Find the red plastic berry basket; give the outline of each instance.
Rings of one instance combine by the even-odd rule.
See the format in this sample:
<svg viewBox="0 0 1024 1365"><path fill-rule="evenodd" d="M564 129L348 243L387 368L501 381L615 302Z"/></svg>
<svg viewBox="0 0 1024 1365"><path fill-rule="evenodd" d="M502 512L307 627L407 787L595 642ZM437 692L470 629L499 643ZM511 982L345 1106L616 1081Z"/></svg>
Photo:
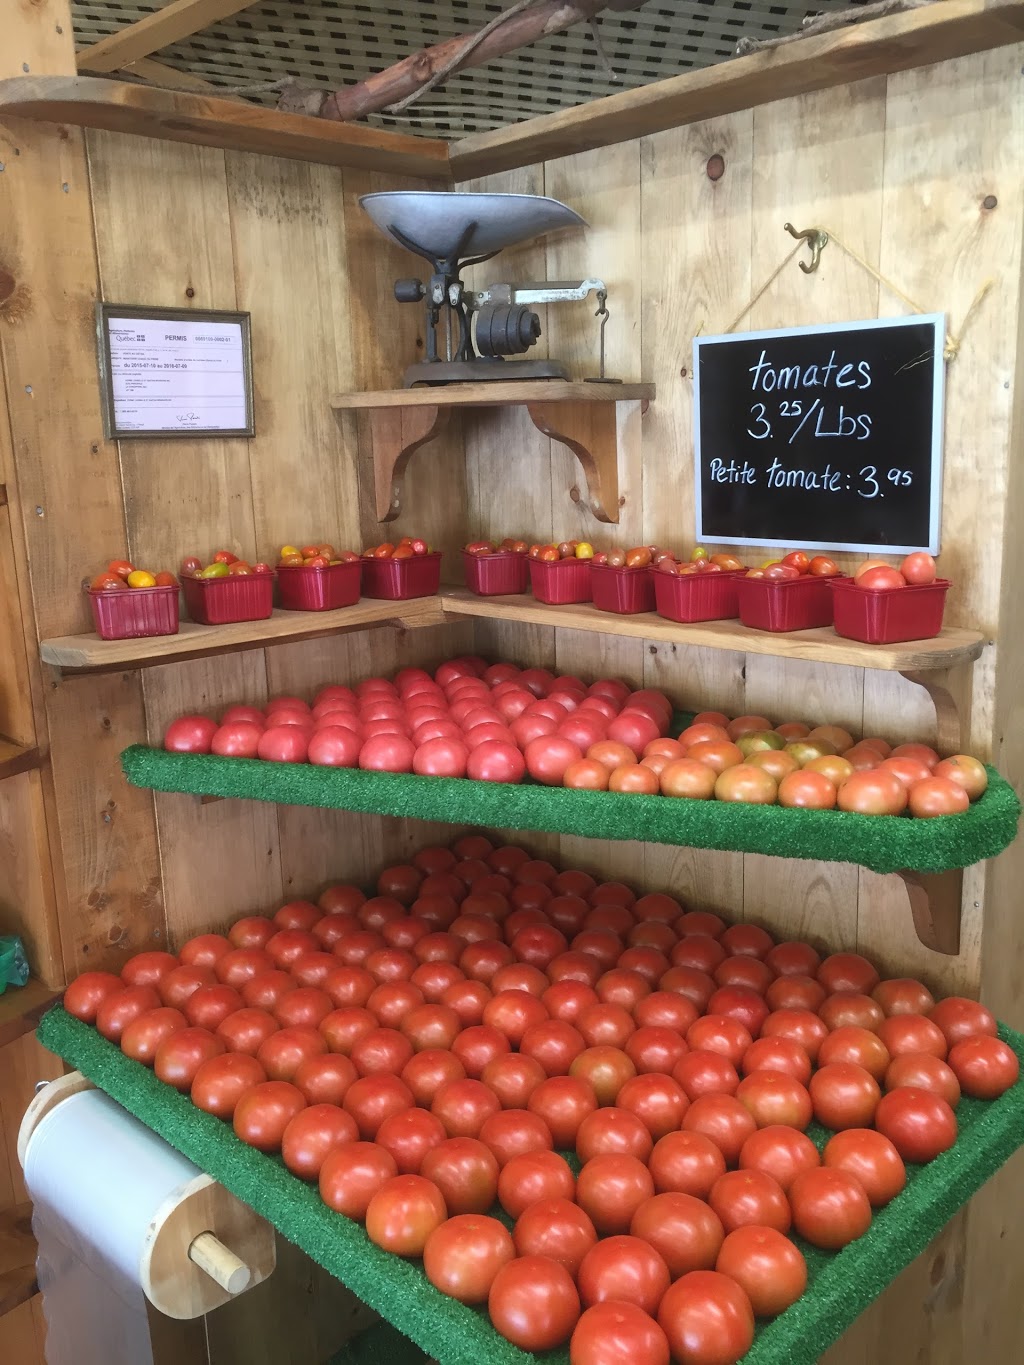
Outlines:
<svg viewBox="0 0 1024 1365"><path fill-rule="evenodd" d="M415 556L405 559L365 559L361 561L363 572L363 592L366 597L378 599L404 600L437 594L440 584L441 553L436 551L423 555Z"/></svg>
<svg viewBox="0 0 1024 1365"><path fill-rule="evenodd" d="M592 568L590 560L568 558L554 561L529 560L529 571L531 588L536 599L544 604L563 605L592 601Z"/></svg>
<svg viewBox="0 0 1024 1365"><path fill-rule="evenodd" d="M281 607L286 610L305 611L322 611L350 606L359 600L362 569L362 562L357 560L336 565L281 567L277 571Z"/></svg>
<svg viewBox="0 0 1024 1365"><path fill-rule="evenodd" d="M87 589L97 632L103 640L115 640L177 634L179 629L178 585L170 586L108 591Z"/></svg>
<svg viewBox="0 0 1024 1365"><path fill-rule="evenodd" d="M620 614L635 614L653 611L655 606L655 589L652 571L646 568L629 568L601 564L591 566L593 603L599 610Z"/></svg>
<svg viewBox="0 0 1024 1365"><path fill-rule="evenodd" d="M752 628L777 633L783 633L831 625L833 620L833 599L830 584L840 580L811 575L804 575L796 579L777 581L742 577L739 582L739 615L743 624Z"/></svg>
<svg viewBox="0 0 1024 1365"><path fill-rule="evenodd" d="M482 555L476 555L463 551L466 585L469 590L478 595L498 595L521 594L526 592L529 580L528 557L524 554L501 552Z"/></svg>
<svg viewBox="0 0 1024 1365"><path fill-rule="evenodd" d="M205 625L218 625L269 618L272 614L274 574L261 573L250 575L229 575L225 577L206 579L183 576L182 585L186 608L193 622Z"/></svg>
<svg viewBox="0 0 1024 1365"><path fill-rule="evenodd" d="M658 615L677 622L689 624L703 621L735 619L739 614L737 586L745 571L727 571L712 573L677 575L654 570L653 574L656 608Z"/></svg>
<svg viewBox="0 0 1024 1365"><path fill-rule="evenodd" d="M834 627L838 635L869 644L888 644L936 637L941 632L946 595L951 585L950 580L936 579L932 584L908 586L891 590L868 589L858 585L850 578L828 580L833 590Z"/></svg>

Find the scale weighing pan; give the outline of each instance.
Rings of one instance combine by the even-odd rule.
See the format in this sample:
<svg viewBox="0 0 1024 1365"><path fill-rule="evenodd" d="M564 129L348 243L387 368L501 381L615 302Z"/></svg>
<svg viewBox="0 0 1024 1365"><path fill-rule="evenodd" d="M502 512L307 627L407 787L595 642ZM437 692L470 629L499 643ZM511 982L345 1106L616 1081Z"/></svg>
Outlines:
<svg viewBox="0 0 1024 1365"><path fill-rule="evenodd" d="M569 227L587 226L586 220L569 207L552 198L522 194L469 193L434 191L400 191L374 193L360 197L360 204L381 231L407 249L411 245L432 261L451 260L457 251L462 259L491 255L542 234Z"/></svg>

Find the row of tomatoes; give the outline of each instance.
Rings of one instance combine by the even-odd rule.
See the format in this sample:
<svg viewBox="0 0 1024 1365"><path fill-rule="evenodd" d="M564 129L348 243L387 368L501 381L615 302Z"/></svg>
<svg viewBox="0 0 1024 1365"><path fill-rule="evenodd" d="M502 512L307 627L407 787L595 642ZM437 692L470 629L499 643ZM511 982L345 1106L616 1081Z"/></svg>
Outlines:
<svg viewBox="0 0 1024 1365"><path fill-rule="evenodd" d="M405 668L392 681L372 677L352 687L327 686L310 703L293 696L277 697L265 707L231 706L218 723L206 716L181 716L168 727L163 744L170 750L405 773L518 783L528 776L544 785L783 806L924 817L962 812L987 789L985 765L967 754L941 759L932 747L914 743L892 746L880 737L858 741L843 727L791 721L776 726L765 716L704 712L676 739L668 738L673 706L664 693L648 688L633 693L618 679L602 679L588 685L576 677L463 656L440 665L433 678L423 669Z"/></svg>
<svg viewBox="0 0 1024 1365"><path fill-rule="evenodd" d="M832 1250L859 1236L906 1181L904 1161L926 1161L953 1143L960 1092L991 1099L1016 1079L1016 1055L995 1037L995 1019L975 1001L934 999L920 981L886 980L859 954L821 955L807 942L776 943L764 929L685 910L669 895L642 895L469 835L451 849L431 848L380 876L374 897L345 884L328 888L317 903L296 902L184 943L179 954L140 953L116 976L89 972L70 986L64 1004L262 1151L276 1152L338 1212L365 1223L370 1240L394 1254L421 1257L433 1285L465 1303L486 1303L496 1329L525 1350L547 1350L570 1337L574 1365L732 1361L749 1348L755 1318L782 1312L806 1287L806 1264L789 1231ZM813 1117L836 1131L821 1154L804 1132ZM514 1223L511 1232L490 1213L496 1200ZM556 1149L576 1149L579 1176Z"/></svg>

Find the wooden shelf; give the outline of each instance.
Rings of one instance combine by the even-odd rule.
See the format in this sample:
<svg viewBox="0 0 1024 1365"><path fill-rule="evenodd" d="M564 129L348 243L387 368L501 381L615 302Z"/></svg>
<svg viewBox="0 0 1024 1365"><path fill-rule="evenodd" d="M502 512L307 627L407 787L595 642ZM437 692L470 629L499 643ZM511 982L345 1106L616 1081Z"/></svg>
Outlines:
<svg viewBox="0 0 1024 1365"><path fill-rule="evenodd" d="M446 142L373 128L363 124L338 122L269 110L244 102L93 77L43 76L27 75L0 80L0 108L6 116L101 129L154 138L332 165L415 176L448 185L450 180Z"/></svg>
<svg viewBox="0 0 1024 1365"><path fill-rule="evenodd" d="M34 1296L38 1291L36 1272L36 1258L37 1248L31 1225L31 1203L26 1201L0 1212L0 1318Z"/></svg>
<svg viewBox="0 0 1024 1365"><path fill-rule="evenodd" d="M446 589L442 600L448 616L473 617L555 627L788 658L900 672L944 670L978 659L987 641L981 633L950 628L934 639L890 645L867 645L838 636L830 627L783 634L759 631L742 625L739 621L717 621L686 625L671 622L653 613L626 615L602 612L590 604L550 606L538 602L530 595L482 597L463 589Z"/></svg>
<svg viewBox="0 0 1024 1365"><path fill-rule="evenodd" d="M401 482L411 454L445 430L452 410L525 406L536 429L570 449L580 462L587 480L590 507L596 519L610 524L619 521L621 470L628 446L639 442L639 419L655 395L655 385L559 380L495 381L372 392L343 393L332 397L331 404L337 414L354 411L365 414L366 440L372 453L377 518L383 523L395 519L401 510Z"/></svg>
<svg viewBox="0 0 1024 1365"><path fill-rule="evenodd" d="M325 612L292 612L275 610L269 619L209 627L182 620L177 635L104 642L95 632L40 641L40 654L44 663L73 673L98 673L150 667L186 660L379 627L414 628L442 624L445 620L441 599L436 596L402 601L363 599L352 606Z"/></svg>
<svg viewBox="0 0 1024 1365"><path fill-rule="evenodd" d="M37 1028L40 1019L50 1005L60 998L62 992L46 986L34 978L30 978L24 987L9 986L0 997L0 1048Z"/></svg>
<svg viewBox="0 0 1024 1365"><path fill-rule="evenodd" d="M41 761L39 748L19 745L0 735L0 780L7 778L38 767Z"/></svg>

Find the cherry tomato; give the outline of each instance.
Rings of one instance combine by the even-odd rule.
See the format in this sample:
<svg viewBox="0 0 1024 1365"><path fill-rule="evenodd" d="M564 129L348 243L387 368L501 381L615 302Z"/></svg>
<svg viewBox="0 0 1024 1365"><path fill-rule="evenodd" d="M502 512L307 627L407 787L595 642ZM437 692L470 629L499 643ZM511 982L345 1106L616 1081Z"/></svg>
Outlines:
<svg viewBox="0 0 1024 1365"><path fill-rule="evenodd" d="M994 1016L986 1008L975 1001L960 997L948 997L939 1001L927 1016L941 1030L949 1048L957 1043L979 1035L995 1037L997 1033L997 1024Z"/></svg>
<svg viewBox="0 0 1024 1365"><path fill-rule="evenodd" d="M581 1302L585 1308L601 1302L631 1303L649 1314L655 1313L670 1283L669 1269L657 1249L639 1236L617 1235L601 1238L584 1256L576 1276Z"/></svg>
<svg viewBox="0 0 1024 1365"><path fill-rule="evenodd" d="M757 1317L772 1317L781 1313L801 1297L807 1285L807 1266L802 1253L789 1239L772 1227L744 1226L731 1231L724 1240L714 1269L735 1281L746 1294Z"/></svg>
<svg viewBox="0 0 1024 1365"><path fill-rule="evenodd" d="M543 1256L564 1266L574 1279L577 1275L582 1261L597 1241L597 1233L589 1217L579 1206L564 1198L544 1198L529 1205L517 1219L513 1234L516 1254L520 1256Z"/></svg>
<svg viewBox="0 0 1024 1365"><path fill-rule="evenodd" d="M949 1052L948 1063L965 1094L975 1099L992 1100L997 1098L1018 1081L1020 1072L1018 1057L1010 1047L997 1038L981 1035L955 1042Z"/></svg>
<svg viewBox="0 0 1024 1365"><path fill-rule="evenodd" d="M655 1141L678 1128L689 1107L689 1101L681 1086L673 1077L656 1073L648 1073L628 1079L618 1092L616 1103L619 1108L632 1113L642 1121Z"/></svg>
<svg viewBox="0 0 1024 1365"><path fill-rule="evenodd" d="M700 1097L692 1103L683 1117L682 1128L687 1131L702 1133L719 1147L728 1165L736 1165L744 1142L756 1129L755 1120L743 1104L733 1096L708 1094Z"/></svg>
<svg viewBox="0 0 1024 1365"><path fill-rule="evenodd" d="M245 1054L227 1053L205 1060L197 1070L191 1086L191 1100L196 1107L225 1120L231 1120L238 1101L248 1090L266 1080L266 1073L256 1059Z"/></svg>
<svg viewBox="0 0 1024 1365"><path fill-rule="evenodd" d="M715 1182L726 1170L725 1159L719 1147L703 1134L679 1131L666 1134L654 1145L648 1164L657 1193L683 1193L705 1201Z"/></svg>
<svg viewBox="0 0 1024 1365"><path fill-rule="evenodd" d="M495 1154L481 1141L471 1138L449 1138L429 1150L423 1160L420 1173L435 1183L441 1191L450 1215L484 1213L492 1207L498 1194L499 1168Z"/></svg>
<svg viewBox="0 0 1024 1365"><path fill-rule="evenodd" d="M720 1177L710 1192L708 1203L719 1217L726 1232L730 1232L741 1226L771 1227L783 1234L789 1231L791 1220L790 1208L784 1189L774 1178L761 1171L748 1169L728 1172Z"/></svg>
<svg viewBox="0 0 1024 1365"><path fill-rule="evenodd" d="M794 1226L798 1234L813 1245L826 1250L838 1250L864 1234L871 1225L871 1205L864 1188L854 1176L841 1169L818 1167L804 1172L795 1179L789 1190Z"/></svg>
<svg viewBox="0 0 1024 1365"><path fill-rule="evenodd" d="M671 1352L675 1359L699 1365L734 1365L749 1349L754 1337L754 1316L750 1301L737 1282L715 1271L692 1271L675 1282L664 1296L658 1314L658 1321L668 1339Z"/></svg>
<svg viewBox="0 0 1024 1365"><path fill-rule="evenodd" d="M956 1140L958 1128L955 1114L946 1101L932 1092L911 1087L902 1087L887 1093L879 1102L874 1117L875 1128L890 1140L904 1161L924 1164L951 1147Z"/></svg>
<svg viewBox="0 0 1024 1365"><path fill-rule="evenodd" d="M475 1304L486 1302L495 1277L502 1268L515 1258L516 1252L511 1235L498 1219L465 1213L449 1219L429 1235L423 1251L424 1273L435 1288L462 1303Z"/></svg>
<svg viewBox="0 0 1024 1365"><path fill-rule="evenodd" d="M584 1165L577 1179L576 1201L590 1217L601 1236L626 1232L639 1205L654 1194L653 1180L646 1166L636 1157L618 1154L596 1155Z"/></svg>
<svg viewBox="0 0 1024 1365"><path fill-rule="evenodd" d="M494 1279L488 1299L488 1311L492 1324L499 1333L524 1351L533 1352L550 1350L566 1341L572 1333L580 1314L579 1296L572 1279L565 1267L544 1257L526 1256L516 1258L500 1270Z"/></svg>
<svg viewBox="0 0 1024 1365"><path fill-rule="evenodd" d="M569 1351L570 1365L635 1365L638 1361L648 1365L669 1365L669 1344L664 1332L651 1317L633 1304L621 1302L602 1302L594 1305L583 1312L572 1334Z"/></svg>
<svg viewBox="0 0 1024 1365"><path fill-rule="evenodd" d="M148 1066L152 1066L159 1047L176 1032L185 1030L188 1026L182 1011L168 1007L160 1007L145 1012L127 1024L121 1035L120 1046L123 1054Z"/></svg>
<svg viewBox="0 0 1024 1365"><path fill-rule="evenodd" d="M677 1190L654 1195L639 1206L632 1219L630 1229L632 1235L649 1243L662 1257L673 1280L694 1270L713 1267L725 1233L718 1212L702 1199Z"/></svg>
<svg viewBox="0 0 1024 1365"><path fill-rule="evenodd" d="M821 1165L821 1159L817 1148L805 1134L783 1125L777 1125L760 1129L747 1138L741 1149L738 1164L740 1170L760 1171L772 1177L787 1194L797 1175Z"/></svg>
<svg viewBox="0 0 1024 1365"><path fill-rule="evenodd" d="M511 1158L499 1172L497 1187L498 1200L509 1215L517 1219L531 1205L541 1200L559 1198L573 1201L576 1190L576 1181L566 1160L554 1152L536 1151Z"/></svg>
<svg viewBox="0 0 1024 1365"><path fill-rule="evenodd" d="M881 1095L880 1087L874 1077L861 1066L846 1062L836 1062L820 1067L811 1078L809 1092L817 1121L827 1128L838 1130L871 1126Z"/></svg>
<svg viewBox="0 0 1024 1365"><path fill-rule="evenodd" d="M292 1118L306 1107L306 1102L300 1091L288 1082L269 1080L256 1085L241 1096L234 1109L233 1126L235 1134L243 1141L263 1152L279 1152L285 1131Z"/></svg>
<svg viewBox="0 0 1024 1365"><path fill-rule="evenodd" d="M391 1155L375 1143L359 1141L333 1148L324 1159L319 1176L319 1190L322 1201L332 1210L357 1221L363 1221L372 1197L390 1179L397 1175L397 1168Z"/></svg>
<svg viewBox="0 0 1024 1365"><path fill-rule="evenodd" d="M863 1187L873 1208L877 1208L885 1205L903 1189L906 1183L906 1173L904 1163L892 1142L880 1133L869 1129L849 1129L834 1136L827 1144L822 1155L822 1162L825 1167L842 1170L853 1176Z"/></svg>
<svg viewBox="0 0 1024 1365"><path fill-rule="evenodd" d="M281 1155L285 1166L293 1174L307 1180L318 1180L324 1161L329 1153L337 1147L354 1141L357 1137L357 1127L352 1117L333 1104L316 1104L300 1110L288 1123L281 1138Z"/></svg>

